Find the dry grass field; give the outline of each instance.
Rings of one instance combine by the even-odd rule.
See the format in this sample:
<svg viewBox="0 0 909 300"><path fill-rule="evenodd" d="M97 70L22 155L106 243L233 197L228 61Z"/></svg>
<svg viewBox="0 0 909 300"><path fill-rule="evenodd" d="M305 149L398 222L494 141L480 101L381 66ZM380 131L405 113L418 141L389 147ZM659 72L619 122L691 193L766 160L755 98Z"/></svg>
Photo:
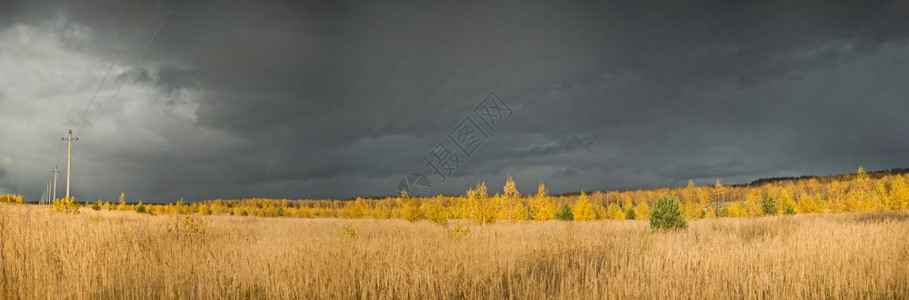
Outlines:
<svg viewBox="0 0 909 300"><path fill-rule="evenodd" d="M542 222L500 223L485 226L469 225L470 232L455 238L449 228L426 222L410 223L400 220L260 218L256 217L147 215L127 212L82 210L78 215L50 212L47 207L0 203L0 290L4 298L46 299L265 298L583 298L909 298L909 213L821 214L738 219L705 219L691 221L689 229L673 232L652 231L645 221Z"/></svg>

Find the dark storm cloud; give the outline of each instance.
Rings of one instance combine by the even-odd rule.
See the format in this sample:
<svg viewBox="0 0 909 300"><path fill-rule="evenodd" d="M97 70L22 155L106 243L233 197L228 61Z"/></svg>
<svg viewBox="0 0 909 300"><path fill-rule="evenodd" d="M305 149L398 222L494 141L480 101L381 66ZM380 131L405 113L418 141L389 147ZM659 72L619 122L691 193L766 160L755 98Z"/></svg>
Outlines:
<svg viewBox="0 0 909 300"><path fill-rule="evenodd" d="M438 192L459 193L476 180L498 182L511 173L525 191L541 180L556 191L638 188L682 184L687 180L741 182L764 176L837 173L858 167L885 168L904 166L909 139L900 129L906 127L907 87L899 80L909 74L909 6L900 2L832 1L535 2L520 1L440 3L414 2L354 3L334 1L316 2L178 1L146 57L136 56L172 2L149 1L122 60L127 69L115 76L110 86L127 85L124 101L101 100L82 136L83 175L109 174L115 183L85 182L82 188L88 197L109 195L113 189L126 189L149 199L254 196L348 196L392 193L399 176L412 171L430 173L422 158L490 91L497 91L516 111L444 185L434 178ZM30 26L58 33L63 50L106 62L112 56L136 3L123 1L82 3L32 1L2 3L0 29ZM11 175L34 166L22 164Z"/></svg>

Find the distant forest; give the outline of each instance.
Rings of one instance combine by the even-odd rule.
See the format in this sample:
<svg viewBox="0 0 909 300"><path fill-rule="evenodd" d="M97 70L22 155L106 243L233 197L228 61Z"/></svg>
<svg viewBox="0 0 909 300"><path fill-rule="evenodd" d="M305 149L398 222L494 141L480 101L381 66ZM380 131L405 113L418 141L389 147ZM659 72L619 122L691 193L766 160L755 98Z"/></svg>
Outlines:
<svg viewBox="0 0 909 300"><path fill-rule="evenodd" d="M774 183L790 181L798 181L814 179L818 180L821 183L825 183L838 180L848 180L854 178L858 173L847 173L845 174L829 175L825 176L807 175L800 176L778 177L762 178L751 182L747 184L734 184L730 186L758 186L770 183ZM879 179L888 175L900 175L909 173L909 168L892 168L894 169L884 170L870 171L867 173L870 178L875 179Z"/></svg>

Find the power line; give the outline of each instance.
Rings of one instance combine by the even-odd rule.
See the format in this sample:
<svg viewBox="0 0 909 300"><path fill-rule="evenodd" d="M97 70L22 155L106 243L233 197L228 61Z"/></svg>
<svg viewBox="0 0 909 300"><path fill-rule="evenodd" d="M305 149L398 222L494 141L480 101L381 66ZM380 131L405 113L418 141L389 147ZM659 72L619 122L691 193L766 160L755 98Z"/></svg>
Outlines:
<svg viewBox="0 0 909 300"><path fill-rule="evenodd" d="M172 1L164 15L140 53L137 60L143 59L146 55L149 49L156 39L159 33L165 24L177 1ZM80 126L84 121L91 109L102 86L109 76L116 63L122 55L125 43L120 46L117 56L112 63L101 83L92 100L86 108L76 125ZM70 182L71 146L67 147L67 171L66 194L68 199L70 193ZM125 84L124 82L120 82L115 91L108 99L108 101L114 101ZM134 18L135 22L131 22L127 38L130 36L135 29L138 18ZM144 5L140 0L138 13L141 15ZM73 140L71 130L68 139L70 145Z"/></svg>
<svg viewBox="0 0 909 300"><path fill-rule="evenodd" d="M146 44L138 57L139 61L144 58L148 50L155 40L158 34L167 20L177 1L172 1L169 7L164 16L153 33L151 37ZM125 84L124 82L120 82L120 83L115 91L111 96L107 98L109 101L113 101L117 97L119 93L122 89ZM83 115L83 119L91 107L90 106Z"/></svg>
<svg viewBox="0 0 909 300"><path fill-rule="evenodd" d="M66 143L61 142L59 145L60 145L60 150L58 155L56 155L53 166L52 165L52 170L58 170L59 162L60 158L65 154L66 147ZM52 192L53 193L57 192L55 186ZM51 171L53 175L55 171ZM43 195L42 198L44 197Z"/></svg>
<svg viewBox="0 0 909 300"><path fill-rule="evenodd" d="M136 9L134 12L129 24L127 30L121 39L116 55L113 60L112 60L106 73L99 84L88 105L78 120L77 125L84 121L84 117L91 108L95 101L100 91L103 87L120 57L121 57L124 49L126 45L126 41L131 37L144 9L145 0L140 0Z"/></svg>
<svg viewBox="0 0 909 300"><path fill-rule="evenodd" d="M86 115L93 105L117 63L122 56L128 41L137 27L147 2L146 0L139 0L132 14L126 30L120 39L116 54L109 64L107 71L96 89L88 105L74 125L79 126L84 120ZM56 156L52 173L54 177L52 181L50 181L45 189L45 195L41 198L55 198L56 188L56 176L58 171L59 159L62 154L62 150L67 149L67 170L66 197L69 197L70 193L71 149L71 144L74 139L72 137L72 130L70 130L68 137L63 139L68 143L61 143L61 154ZM143 55L148 46L147 44L143 51ZM155 35L158 34L156 29ZM69 147L62 147L65 145Z"/></svg>
<svg viewBox="0 0 909 300"><path fill-rule="evenodd" d="M155 40L158 34L162 28L168 18L170 14L177 2L178 1L174 0L169 7L161 21L158 25L152 36L146 44L141 53L139 58L143 58L149 48Z"/></svg>
<svg viewBox="0 0 909 300"><path fill-rule="evenodd" d="M87 115L96 101L98 96L123 53L128 41L135 31L147 3L147 0L139 0L137 6L132 15L126 30L120 40L116 55L112 59L104 76L95 91L88 105L77 120L75 126L80 126L84 122ZM67 151L67 168L66 197L70 196L71 146L72 141L77 140L72 137L72 130L70 130L67 137L63 139L68 143L61 144L61 154L55 157L55 160L52 173L55 177L49 182L41 199L55 197L56 189L56 177L58 170L59 160L63 153L64 147ZM173 0L169 6L162 19L139 55L139 59L144 58L148 50L155 40L176 4L177 0ZM121 83L112 96L107 98L112 100L116 98L124 84Z"/></svg>

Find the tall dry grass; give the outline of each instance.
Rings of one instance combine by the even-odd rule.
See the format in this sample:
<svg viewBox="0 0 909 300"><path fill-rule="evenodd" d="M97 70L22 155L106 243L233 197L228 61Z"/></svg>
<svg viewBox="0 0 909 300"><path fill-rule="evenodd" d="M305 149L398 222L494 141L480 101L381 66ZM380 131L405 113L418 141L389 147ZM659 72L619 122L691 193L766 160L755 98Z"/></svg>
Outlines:
<svg viewBox="0 0 909 300"><path fill-rule="evenodd" d="M654 233L644 221L550 222L472 226L469 234L454 239L447 228L425 222L413 224L398 220L282 219L219 216L203 217L201 223L172 217L83 210L79 215L53 213L40 206L0 204L0 289L4 298L52 299L245 298L712 298L909 298L909 213L809 215L747 219L695 220L686 231Z"/></svg>

